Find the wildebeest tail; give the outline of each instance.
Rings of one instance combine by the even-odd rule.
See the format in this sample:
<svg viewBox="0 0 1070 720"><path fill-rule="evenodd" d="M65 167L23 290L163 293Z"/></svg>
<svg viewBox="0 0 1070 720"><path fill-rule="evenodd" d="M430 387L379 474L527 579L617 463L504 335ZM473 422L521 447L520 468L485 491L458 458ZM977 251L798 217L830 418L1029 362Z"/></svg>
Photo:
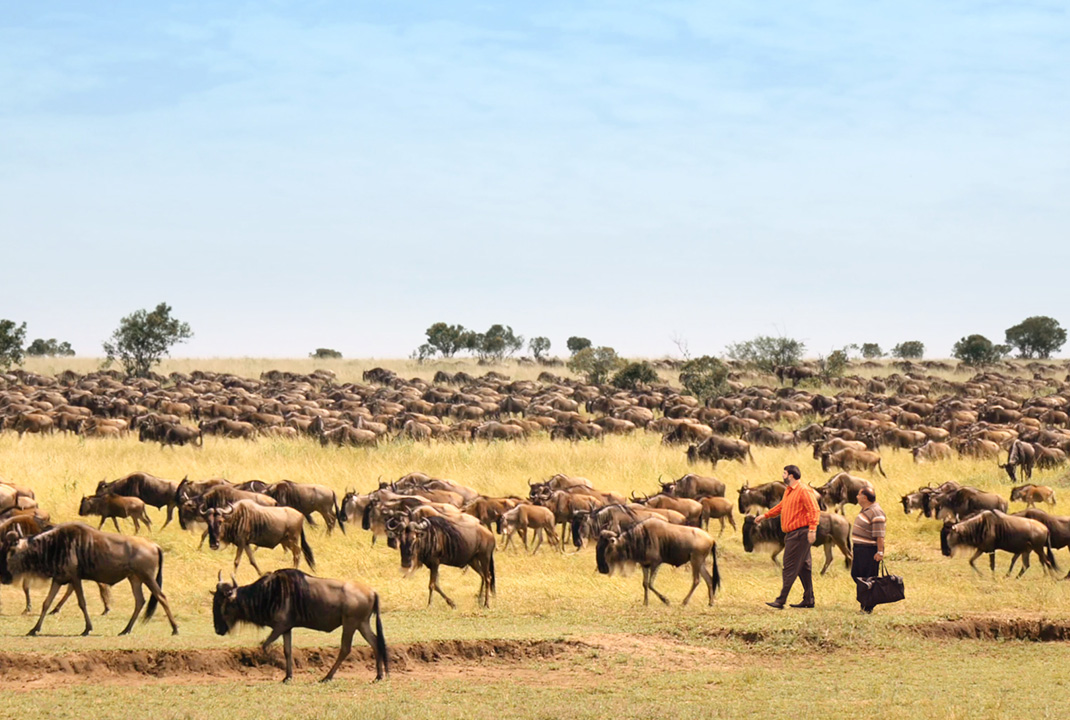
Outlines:
<svg viewBox="0 0 1070 720"><path fill-rule="evenodd" d="M489 584L491 593L496 594L496 580L494 560L493 551L490 556L489 563L489 570L490 582Z"/></svg>
<svg viewBox="0 0 1070 720"><path fill-rule="evenodd" d="M714 592L715 592L719 589L721 581L718 564L716 543L715 542L711 550L711 561L712 565L711 570L712 584Z"/></svg>
<svg viewBox="0 0 1070 720"><path fill-rule="evenodd" d="M152 593L147 605L143 622L149 621L153 616L158 604L158 597L157 593ZM157 547L158 559L158 565L156 577L156 583L158 588L162 593L163 575L163 566L164 558L162 549Z"/></svg>
<svg viewBox="0 0 1070 720"><path fill-rule="evenodd" d="M307 542L303 526L302 526L300 539L302 552L305 560L310 569L314 571L316 570L314 555L312 549Z"/></svg>
<svg viewBox="0 0 1070 720"><path fill-rule="evenodd" d="M338 502L337 495L332 493L332 498L334 509L334 513L340 528L344 534L346 534L345 523L345 515L342 511L342 507Z"/></svg>
<svg viewBox="0 0 1070 720"><path fill-rule="evenodd" d="M1056 563L1053 551L1050 534L1050 532L1046 542L1046 553L1048 562L1054 570L1058 571L1059 569Z"/></svg>
<svg viewBox="0 0 1070 720"><path fill-rule="evenodd" d="M388 651L384 635L381 619L379 596L376 592L373 604L373 611L376 617L376 645L375 650L378 657L382 659L384 674L389 674L388 657Z"/></svg>

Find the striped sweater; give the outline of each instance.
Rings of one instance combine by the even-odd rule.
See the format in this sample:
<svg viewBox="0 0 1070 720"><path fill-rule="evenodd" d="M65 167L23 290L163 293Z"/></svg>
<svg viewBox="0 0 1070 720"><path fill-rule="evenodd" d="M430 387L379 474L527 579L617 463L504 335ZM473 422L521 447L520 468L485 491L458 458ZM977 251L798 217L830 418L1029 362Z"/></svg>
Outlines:
<svg viewBox="0 0 1070 720"><path fill-rule="evenodd" d="M852 531L852 543L856 544L877 545L877 538L883 538L885 534L886 517L883 511L877 503L874 503L860 512L855 519Z"/></svg>

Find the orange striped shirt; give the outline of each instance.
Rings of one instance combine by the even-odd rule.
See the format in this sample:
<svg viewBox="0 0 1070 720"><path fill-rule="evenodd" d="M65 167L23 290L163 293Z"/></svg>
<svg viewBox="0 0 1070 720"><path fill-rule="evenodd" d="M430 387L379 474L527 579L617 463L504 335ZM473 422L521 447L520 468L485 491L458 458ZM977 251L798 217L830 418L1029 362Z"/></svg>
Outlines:
<svg viewBox="0 0 1070 720"><path fill-rule="evenodd" d="M762 515L763 519L781 516L781 526L784 533L806 526L816 530L820 514L820 510L813 491L800 482L793 487L787 488L781 502Z"/></svg>

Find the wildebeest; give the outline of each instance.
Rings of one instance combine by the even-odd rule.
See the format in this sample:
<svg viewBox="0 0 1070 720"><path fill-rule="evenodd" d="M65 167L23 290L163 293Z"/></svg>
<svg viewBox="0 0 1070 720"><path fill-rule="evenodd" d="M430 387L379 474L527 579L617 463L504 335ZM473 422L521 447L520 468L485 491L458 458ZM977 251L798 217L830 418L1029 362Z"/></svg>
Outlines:
<svg viewBox="0 0 1070 720"><path fill-rule="evenodd" d="M502 550L508 546L514 534L519 533L525 549L528 549L527 532L530 528L534 531L535 544L531 551L533 556L543 542L543 536L547 535L550 543L561 550L564 549L557 538L555 517L552 511L545 507L525 503L517 505L500 515L497 521L497 528L498 534L507 536Z"/></svg>
<svg viewBox="0 0 1070 720"><path fill-rule="evenodd" d="M848 472L856 470L872 471L875 467L885 478L887 476L881 464L881 459L879 453L871 451L862 451L849 448L834 453L826 452L821 453L821 464L823 472L827 472L834 466Z"/></svg>
<svg viewBox="0 0 1070 720"><path fill-rule="evenodd" d="M497 524L504 513L514 508L522 502L520 498L514 497L479 497L463 505L462 511L474 517L481 522L480 523L489 528Z"/></svg>
<svg viewBox="0 0 1070 720"><path fill-rule="evenodd" d="M927 517L935 517L940 519L942 515L949 515L957 519L963 519L970 515L985 510L997 510L1006 513L1008 508L1008 502L997 494L983 491L967 486L922 496L923 512Z"/></svg>
<svg viewBox="0 0 1070 720"><path fill-rule="evenodd" d="M337 520L338 507L337 498L334 490L324 485L310 484L299 484L289 480L282 480L272 485L268 486L264 494L274 499L279 505L293 508L301 512L312 525L311 513L318 512L324 520L328 534L332 532Z"/></svg>
<svg viewBox="0 0 1070 720"><path fill-rule="evenodd" d="M845 504L858 504L857 497L860 490L866 487L872 487L872 483L866 479L853 476L845 472L841 472L831 478L823 485L813 489L826 505L843 515Z"/></svg>
<svg viewBox="0 0 1070 720"><path fill-rule="evenodd" d="M210 548L218 550L222 542L236 546L237 550L233 567L237 571L243 551L258 574L264 574L256 563L253 552L253 546L271 548L279 546L292 553L294 568L298 566L302 555L310 568L315 570L314 554L306 539L304 529L304 516L298 511L288 507L266 507L247 500L242 500L226 507L210 509L206 514Z"/></svg>
<svg viewBox="0 0 1070 720"><path fill-rule="evenodd" d="M914 462L918 464L926 462L934 462L952 459L952 450L949 444L942 442L930 441L919 447L913 447L912 452Z"/></svg>
<svg viewBox="0 0 1070 720"><path fill-rule="evenodd" d="M0 583L11 584L15 576L28 575L51 579L52 583L42 607L41 615L29 634L34 635L40 630L49 607L62 586L68 583L72 586L85 619L85 628L82 635L88 635L92 629L82 586L83 579L111 585L129 579L136 607L121 636L130 632L145 603L142 588L143 584L149 588L151 594L144 620L150 620L158 603L163 606L172 627L172 634L177 634L178 628L162 590L163 574L163 550L147 539L127 537L99 531L81 523L59 524L31 538L21 538L10 532L4 536L0 548Z"/></svg>
<svg viewBox="0 0 1070 720"><path fill-rule="evenodd" d="M941 551L944 556L950 557L957 545L965 545L974 548L975 552L968 562L975 572L980 573L974 562L982 553L990 553L990 569L995 570L995 551L1000 550L1013 553L1016 559L1021 555L1023 564L1019 577L1029 569L1029 553L1035 551L1046 572L1056 569L1048 528L1043 523L1026 517L1012 516L997 510L985 510L957 523L945 522L940 535Z"/></svg>
<svg viewBox="0 0 1070 720"><path fill-rule="evenodd" d="M495 536L486 528L477 522L462 524L441 516L433 516L428 518L399 520L397 530L402 567L411 572L422 566L428 567L430 573L428 606L432 602L434 592L438 592L452 609L456 604L444 593L438 583L438 571L440 565L464 568L471 567L479 574L481 580L477 600L481 600L485 608L489 606L489 595L496 592L496 581L494 565Z"/></svg>
<svg viewBox="0 0 1070 720"><path fill-rule="evenodd" d="M699 501L702 506L703 528L708 531L709 523L711 519L716 519L720 521L720 528L719 537L724 532L726 519L733 529L738 529L733 514L733 505L729 500L723 497L709 496L701 497Z"/></svg>
<svg viewBox="0 0 1070 720"><path fill-rule="evenodd" d="M80 516L99 515L101 519L98 530L102 528L107 519L111 518L117 532L122 532L116 519L121 518L132 519L136 535L139 531L141 521L151 530L151 521L145 512L145 503L138 498L107 494L105 495L83 496L78 511Z"/></svg>
<svg viewBox="0 0 1070 720"><path fill-rule="evenodd" d="M695 463L702 459L709 461L715 469L719 460L734 460L744 464L748 457L753 465L754 460L749 443L742 440L738 440L718 435L714 435L697 445L690 445L686 452L687 462Z"/></svg>
<svg viewBox="0 0 1070 720"><path fill-rule="evenodd" d="M1015 516L1024 517L1040 522L1049 529L1049 540L1053 550L1070 546L1070 517L1052 515L1040 509L1032 508L1016 513ZM1070 579L1069 572L1066 579ZM1013 561L1011 568L1013 570Z"/></svg>
<svg viewBox="0 0 1070 720"><path fill-rule="evenodd" d="M601 574L609 574L616 568L630 564L639 564L643 572L644 605L648 605L651 590L666 605L670 600L652 586L661 564L677 567L690 562L692 570L692 586L682 602L685 606L702 579L708 585L708 603L713 604L715 591L720 585L720 580L715 541L709 534L699 528L674 525L657 518L649 518L618 534L608 530L601 533L596 549L597 568ZM708 571L705 565L707 556L712 558L712 567Z"/></svg>
<svg viewBox="0 0 1070 720"><path fill-rule="evenodd" d="M167 514L163 528L172 521L173 510L177 507L176 492L178 488L178 483L160 478L145 472L139 471L110 482L103 480L98 484L95 495L110 494L138 498L148 505L161 509L166 507Z"/></svg>
<svg viewBox="0 0 1070 720"><path fill-rule="evenodd" d="M686 524L696 527L701 527L703 519L703 506L699 501L691 498L678 497L662 493L657 495L637 498L634 492L631 499L633 503L638 503L650 508L672 510L679 513L685 517Z"/></svg>
<svg viewBox="0 0 1070 720"><path fill-rule="evenodd" d="M825 563L819 574L825 574L833 559L832 547L834 543L844 556L846 568L850 568L853 555L850 538L852 525L842 516L834 513L820 512L816 536L813 546L824 546ZM784 550L785 534L782 529L779 517L765 519L761 524L757 523L754 516L748 515L744 518L742 534L745 552L753 552L758 545L767 545L775 548L770 558L779 566L777 556Z"/></svg>
<svg viewBox="0 0 1070 720"><path fill-rule="evenodd" d="M663 492L680 497L698 499L707 496L724 497L726 488L724 483L716 478L697 475L698 474L689 473L669 483L661 483Z"/></svg>
<svg viewBox="0 0 1070 720"><path fill-rule="evenodd" d="M1036 462L1036 448L1032 444L1017 439L1012 442L1008 452L1008 460L1006 464L1000 466L1006 471L1012 482L1017 482L1016 469L1021 466L1025 480L1031 479L1034 466Z"/></svg>
<svg viewBox="0 0 1070 720"><path fill-rule="evenodd" d="M373 649L376 662L376 682L389 673L387 650L381 620L379 594L363 583L310 576L297 569L282 569L264 575L251 584L239 587L235 581L224 583L220 572L213 598L213 620L216 633L221 636L228 633L240 622L270 628L271 632L261 646L264 651L281 636L283 640L286 665L285 683L293 678L293 664L291 632L296 626L331 633L341 625L342 633L339 655L322 681L330 681L351 650L353 634L358 630ZM374 613L376 622L375 633L371 627L371 617Z"/></svg>
<svg viewBox="0 0 1070 720"><path fill-rule="evenodd" d="M1026 503L1028 507L1034 507L1039 501L1054 506L1056 503L1055 490L1048 486L1026 484L1011 488L1010 501L1021 501Z"/></svg>
<svg viewBox="0 0 1070 720"><path fill-rule="evenodd" d="M780 481L775 481L752 487L751 488L746 480L744 484L739 490L738 507L740 514L746 514L753 508L770 509L782 500L787 488L786 484Z"/></svg>

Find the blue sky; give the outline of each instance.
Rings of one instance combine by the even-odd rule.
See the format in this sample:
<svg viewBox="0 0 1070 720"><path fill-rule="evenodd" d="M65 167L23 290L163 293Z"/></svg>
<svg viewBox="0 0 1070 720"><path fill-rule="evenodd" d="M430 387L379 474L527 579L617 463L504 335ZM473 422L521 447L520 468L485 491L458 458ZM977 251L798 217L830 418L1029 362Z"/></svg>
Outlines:
<svg viewBox="0 0 1070 720"><path fill-rule="evenodd" d="M1070 326L1066 273L1070 254L1070 18L1065 4L1037 2L409 3L18 3L0 0L0 242L6 269L0 291L0 316L28 322L30 337L59 337L92 356L123 314L167 300L196 334L176 355L298 356L325 345L351 356L403 356L419 344L425 327L440 319L481 329L498 321L527 336L546 335L562 353L566 336L579 333L633 356L676 353L673 337L686 339L692 353L719 353L730 342L778 332L804 339L813 354L853 342L922 339L933 356L946 356L956 338L976 331L1000 340L1004 329L1031 314L1051 314Z"/></svg>

